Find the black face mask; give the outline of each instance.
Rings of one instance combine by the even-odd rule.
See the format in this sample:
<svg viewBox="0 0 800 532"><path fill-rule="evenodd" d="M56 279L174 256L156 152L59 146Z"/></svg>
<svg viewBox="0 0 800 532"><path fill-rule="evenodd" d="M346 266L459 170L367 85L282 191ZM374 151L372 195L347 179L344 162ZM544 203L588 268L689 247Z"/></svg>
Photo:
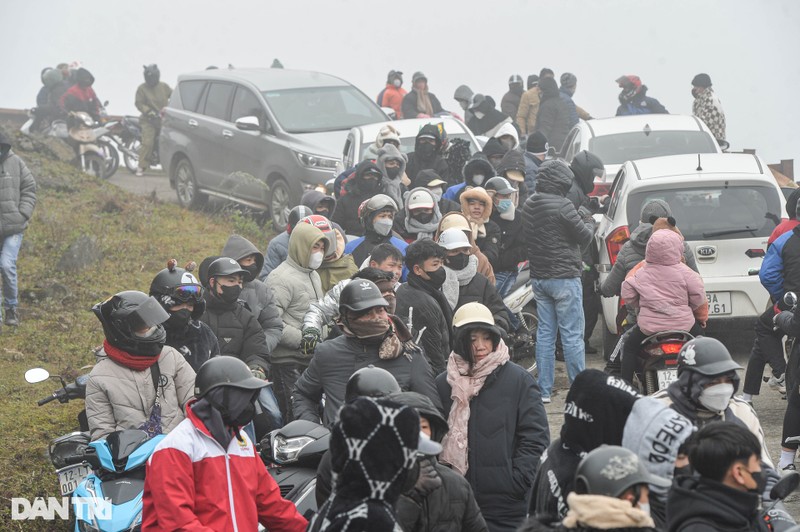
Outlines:
<svg viewBox="0 0 800 532"><path fill-rule="evenodd" d="M693 472L693 470L692 466L687 464L686 466L678 467L674 468L674 475L675 477L682 476L692 476Z"/></svg>
<svg viewBox="0 0 800 532"><path fill-rule="evenodd" d="M464 269L467 265L469 261L469 255L461 253L453 256L449 256L447 259L447 263L450 268L456 270L460 270Z"/></svg>
<svg viewBox="0 0 800 532"><path fill-rule="evenodd" d="M376 179L363 179L359 188L366 193L373 193L378 191L380 187L380 182Z"/></svg>
<svg viewBox="0 0 800 532"><path fill-rule="evenodd" d="M255 263L248 266L242 266L240 267L248 272L244 279L245 282L249 282L254 280L257 276L259 272L258 265Z"/></svg>
<svg viewBox="0 0 800 532"><path fill-rule="evenodd" d="M225 425L229 427L243 427L252 421L256 412L255 403L257 396L252 390L242 390L228 387L224 387L221 391L213 395L209 394L207 398L214 408L219 411Z"/></svg>
<svg viewBox="0 0 800 532"><path fill-rule="evenodd" d="M431 222L434 216L434 213L430 212L432 213L423 213L417 214L413 216L412 217L420 223L425 224L427 224Z"/></svg>
<svg viewBox="0 0 800 532"><path fill-rule="evenodd" d="M329 218L330 213L331 212L327 209L316 210L316 214Z"/></svg>
<svg viewBox="0 0 800 532"><path fill-rule="evenodd" d="M435 156L436 148L434 145L426 143L422 143L417 150L417 151L422 159L427 160L432 158Z"/></svg>
<svg viewBox="0 0 800 532"><path fill-rule="evenodd" d="M765 491L766 483L767 479L763 471L751 472L750 473L751 476L756 483L756 487L747 491L754 493L761 495Z"/></svg>
<svg viewBox="0 0 800 532"><path fill-rule="evenodd" d="M435 289L439 289L443 284L446 278L446 271L442 268L438 268L440 269L431 272L425 271L425 274L430 278L426 282Z"/></svg>
<svg viewBox="0 0 800 532"><path fill-rule="evenodd" d="M235 303L238 299L242 291L242 287L238 285L228 286L221 285L220 287L223 294L218 294L218 297L223 301L227 303Z"/></svg>
<svg viewBox="0 0 800 532"><path fill-rule="evenodd" d="M163 324L164 328L168 330L168 331L179 332L183 331L187 326L191 317L191 311L185 308L173 312L169 312L170 316Z"/></svg>
<svg viewBox="0 0 800 532"><path fill-rule="evenodd" d="M394 179L400 175L400 172L401 168L399 167L395 168L387 167L385 170L387 175L390 179Z"/></svg>

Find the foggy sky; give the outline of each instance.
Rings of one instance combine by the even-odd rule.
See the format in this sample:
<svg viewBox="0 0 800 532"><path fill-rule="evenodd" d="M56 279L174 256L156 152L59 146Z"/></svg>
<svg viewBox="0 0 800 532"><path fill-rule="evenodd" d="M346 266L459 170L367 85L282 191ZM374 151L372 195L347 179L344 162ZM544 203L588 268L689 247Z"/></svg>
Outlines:
<svg viewBox="0 0 800 532"><path fill-rule="evenodd" d="M559 75L568 70L579 78L575 101L597 118L615 114L619 90L613 80L624 74L637 74L671 113L691 114L690 80L698 72L708 72L727 115L727 136L734 150L754 147L768 163L794 157L800 166L800 97L800 2L793 0L513 0L398 0L383 2L374 0L220 1L200 0L3 0L3 29L0 35L4 66L0 89L0 107L23 108L34 106L42 67L78 60L96 76L95 90L102 100L110 100L110 114L136 113L133 103L136 88L142 81L142 64L158 63L164 80L174 87L177 75L211 66L268 67L277 56L287 68L315 70L337 75L355 84L373 99L382 88L389 69L403 70L407 89L413 72L422 69L445 109L459 109L452 97L455 87L464 82L476 92L491 94L499 103L511 74L526 76L547 65Z"/></svg>

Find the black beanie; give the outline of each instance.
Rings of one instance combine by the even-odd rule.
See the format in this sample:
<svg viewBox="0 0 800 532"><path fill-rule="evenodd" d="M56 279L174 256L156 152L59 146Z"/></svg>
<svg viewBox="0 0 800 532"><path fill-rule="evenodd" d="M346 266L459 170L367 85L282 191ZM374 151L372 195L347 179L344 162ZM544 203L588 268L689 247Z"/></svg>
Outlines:
<svg viewBox="0 0 800 532"><path fill-rule="evenodd" d="M709 75L704 73L700 73L695 76L692 81L692 85L696 87L707 88L713 86Z"/></svg>
<svg viewBox="0 0 800 532"><path fill-rule="evenodd" d="M548 147L547 142L545 135L538 131L528 136L526 146L526 151L533 153L542 153L546 152Z"/></svg>

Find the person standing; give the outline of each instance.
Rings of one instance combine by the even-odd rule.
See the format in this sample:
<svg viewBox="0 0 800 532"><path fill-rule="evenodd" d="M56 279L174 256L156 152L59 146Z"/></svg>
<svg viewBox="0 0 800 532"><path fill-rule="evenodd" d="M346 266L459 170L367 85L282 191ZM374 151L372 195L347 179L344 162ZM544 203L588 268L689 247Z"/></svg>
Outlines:
<svg viewBox="0 0 800 532"><path fill-rule="evenodd" d="M503 97L501 101L501 111L511 117L517 117L518 110L520 105L522 95L524 94L522 77L519 74L511 75L508 81L509 90Z"/></svg>
<svg viewBox="0 0 800 532"><path fill-rule="evenodd" d="M412 91L405 95L403 99L401 109L403 118L407 119L416 118L429 118L444 111L438 99L434 94L429 92L427 77L423 73L418 71L413 74L412 79Z"/></svg>
<svg viewBox="0 0 800 532"><path fill-rule="evenodd" d="M379 95L377 102L381 107L387 107L393 109L396 114L396 119L404 119L402 111L402 102L408 91L402 88L403 78L402 80L403 72L392 70L388 73L386 86Z"/></svg>
<svg viewBox="0 0 800 532"><path fill-rule="evenodd" d="M536 118L538 111L540 100L540 95L538 87L539 75L533 74L528 76L527 83L527 90L522 94L516 116L516 122L522 135L528 135L535 131Z"/></svg>
<svg viewBox="0 0 800 532"><path fill-rule="evenodd" d="M692 95L694 99L692 106L692 114L696 117L703 121L710 130L715 139L719 142L726 140L726 119L721 102L713 90L712 84L709 74L702 73L695 76L692 81Z"/></svg>
<svg viewBox="0 0 800 532"><path fill-rule="evenodd" d="M550 402L554 375L555 344L557 332L560 332L570 384L585 365L584 333L585 321L582 304L582 287L581 283L582 263L581 249L591 242L595 226L590 212L584 208L577 210L569 199L565 197L572 184L574 177L569 167L561 160L550 160L542 163L539 169L535 193L526 202L523 208L530 269L539 316L536 357L539 368L539 384L544 402Z"/></svg>
<svg viewBox="0 0 800 532"><path fill-rule="evenodd" d="M136 176L142 176L144 171L148 169L161 126L160 110L168 104L172 90L166 83L160 81L160 72L156 64L151 64L144 67L144 76L145 82L139 86L136 93L135 102L137 109L141 112L140 123L142 138L139 153L139 161Z"/></svg>
<svg viewBox="0 0 800 532"><path fill-rule="evenodd" d="M560 150L571 128L570 111L566 102L562 99L555 79L548 77L540 80L539 85L541 98L534 131L541 132L553 147Z"/></svg>
<svg viewBox="0 0 800 532"><path fill-rule="evenodd" d="M633 75L620 76L616 81L619 87L622 89L618 97L620 103L615 116L621 116L643 114L668 114L667 110L657 99L647 96L648 87L642 83L640 77Z"/></svg>
<svg viewBox="0 0 800 532"><path fill-rule="evenodd" d="M17 260L23 237L23 233L30 221L36 204L36 184L32 174L22 159L11 151L11 140L0 130L0 275L2 282L4 324L15 327L19 325L18 305Z"/></svg>
<svg viewBox="0 0 800 532"><path fill-rule="evenodd" d="M427 124L420 129L415 139L415 147L414 152L409 153L405 170L407 177L411 182L415 181L418 173L422 170L429 169L434 171L440 176L446 176L449 170L448 164L442 154L443 139L442 135L443 129L443 124Z"/></svg>

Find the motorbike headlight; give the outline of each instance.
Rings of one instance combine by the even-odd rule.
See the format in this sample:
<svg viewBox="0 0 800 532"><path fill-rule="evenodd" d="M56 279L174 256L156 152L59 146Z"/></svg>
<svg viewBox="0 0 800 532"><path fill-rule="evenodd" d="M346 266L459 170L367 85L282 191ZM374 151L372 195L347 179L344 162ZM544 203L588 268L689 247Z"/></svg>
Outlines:
<svg viewBox="0 0 800 532"><path fill-rule="evenodd" d="M312 168L330 170L334 170L339 160L306 153L298 151L295 151L296 156L301 164L307 167Z"/></svg>
<svg viewBox="0 0 800 532"><path fill-rule="evenodd" d="M298 455L303 448L316 440L307 436L303 436L292 438L285 438L277 434L273 439L273 457L276 463L280 464L284 464L292 462L296 460Z"/></svg>

